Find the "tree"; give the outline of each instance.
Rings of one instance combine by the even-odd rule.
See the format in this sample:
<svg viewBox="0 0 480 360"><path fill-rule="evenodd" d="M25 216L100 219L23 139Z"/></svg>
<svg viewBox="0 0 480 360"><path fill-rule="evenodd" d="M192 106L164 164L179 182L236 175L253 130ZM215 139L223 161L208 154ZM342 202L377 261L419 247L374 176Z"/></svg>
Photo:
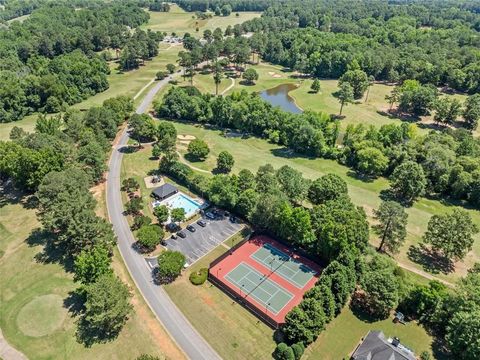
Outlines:
<svg viewBox="0 0 480 360"><path fill-rule="evenodd" d="M400 93L399 98L399 110L405 112L409 113L415 116L419 116L426 115L432 107L438 96L438 91L434 86L422 85L416 80L405 80L399 89Z"/></svg>
<svg viewBox="0 0 480 360"><path fill-rule="evenodd" d="M171 210L171 220L174 222L181 222L185 220L185 209L183 208L175 208Z"/></svg>
<svg viewBox="0 0 480 360"><path fill-rule="evenodd" d="M232 7L228 4L226 4L221 7L221 12L223 16L228 16L230 15L232 11Z"/></svg>
<svg viewBox="0 0 480 360"><path fill-rule="evenodd" d="M340 88L337 94L337 97L341 105L339 114L341 117L342 113L343 107L348 104L353 102L354 98L353 93L353 89L348 82L344 82L340 84Z"/></svg>
<svg viewBox="0 0 480 360"><path fill-rule="evenodd" d="M247 189L242 192L239 196L235 205L235 209L238 214L246 218L249 218L257 203L259 194L253 189Z"/></svg>
<svg viewBox="0 0 480 360"><path fill-rule="evenodd" d="M312 182L309 188L308 193L308 197L311 202L317 205L325 202L330 200L334 200L341 196L348 195L347 183L336 174L327 174Z"/></svg>
<svg viewBox="0 0 480 360"><path fill-rule="evenodd" d="M253 85L254 84L257 79L258 81L259 76L256 70L252 68L249 68L243 73L242 78L245 79L246 83L249 84Z"/></svg>
<svg viewBox="0 0 480 360"><path fill-rule="evenodd" d="M387 100L390 106L389 111L391 111L393 107L394 104L399 101L400 95L400 88L401 87L397 86L390 92L392 93L385 95L385 100Z"/></svg>
<svg viewBox="0 0 480 360"><path fill-rule="evenodd" d="M301 342L297 342L299 343L293 343L291 347L293 351L295 360L300 360L304 353L305 348L303 343Z"/></svg>
<svg viewBox="0 0 480 360"><path fill-rule="evenodd" d="M165 79L168 75L167 72L163 71L158 71L156 74L156 78L157 80L161 80Z"/></svg>
<svg viewBox="0 0 480 360"><path fill-rule="evenodd" d="M349 70L340 77L339 82L340 88L344 83L348 83L352 87L353 93L353 98L358 99L362 98L370 83L369 79L367 75L364 71L359 69L355 70Z"/></svg>
<svg viewBox="0 0 480 360"><path fill-rule="evenodd" d="M283 343L279 343L276 347L273 355L274 359L279 360L295 360L295 356L292 348L287 345L288 344Z"/></svg>
<svg viewBox="0 0 480 360"><path fill-rule="evenodd" d="M362 279L361 285L365 295L363 306L367 312L381 319L388 317L390 310L396 307L398 303L399 295L398 293L399 285L398 281L392 272L387 269L382 271L368 271Z"/></svg>
<svg viewBox="0 0 480 360"><path fill-rule="evenodd" d="M312 83L311 87L311 91L314 93L318 93L319 92L321 87L320 82L316 77Z"/></svg>
<svg viewBox="0 0 480 360"><path fill-rule="evenodd" d="M165 121L161 121L157 127L157 131L156 136L158 140L155 146L157 146L160 151L164 153L175 150L176 143L177 139L177 133L176 129L172 123Z"/></svg>
<svg viewBox="0 0 480 360"><path fill-rule="evenodd" d="M227 151L223 151L219 153L217 160L217 171L223 173L229 173L233 167L235 162L233 156Z"/></svg>
<svg viewBox="0 0 480 360"><path fill-rule="evenodd" d="M246 169L242 169L238 174L238 186L239 190L244 191L248 189L255 189L256 182L255 180L255 176L250 170Z"/></svg>
<svg viewBox="0 0 480 360"><path fill-rule="evenodd" d="M185 256L181 253L177 251L166 250L159 255L157 260L158 262L158 271L157 275L160 282L163 283L167 283L172 281L179 276L181 272L186 260Z"/></svg>
<svg viewBox="0 0 480 360"><path fill-rule="evenodd" d="M156 225L144 225L137 231L137 235L138 243L142 246L149 251L153 250L160 242L163 238L164 232L160 226Z"/></svg>
<svg viewBox="0 0 480 360"><path fill-rule="evenodd" d="M74 280L82 283L83 284L88 284L96 281L101 276L107 274L112 274L112 269L110 268L111 258L108 250L101 246L95 246L89 250L84 250L75 258L74 265Z"/></svg>
<svg viewBox="0 0 480 360"><path fill-rule="evenodd" d="M153 211L154 216L156 217L159 224L161 224L165 223L168 219L169 215L169 211L167 207L168 206L162 205L158 206L156 206Z"/></svg>
<svg viewBox="0 0 480 360"><path fill-rule="evenodd" d="M476 308L472 311L460 311L455 313L453 317L449 322L445 338L450 350L456 359L465 360L473 360L478 359L478 355L480 352L480 340L478 336L478 330L480 327L480 309Z"/></svg>
<svg viewBox="0 0 480 360"><path fill-rule="evenodd" d="M385 249L393 253L397 253L399 249L405 240L406 236L406 228L408 215L400 204L392 201L382 201L382 202L378 210L374 209L374 217L378 223L373 226L374 231L381 237L381 241L377 251L382 251Z"/></svg>
<svg viewBox="0 0 480 360"><path fill-rule="evenodd" d="M134 221L132 226L132 230L135 230L141 228L142 226L149 225L151 224L152 220L150 217L143 215L137 215L134 217Z"/></svg>
<svg viewBox="0 0 480 360"><path fill-rule="evenodd" d="M478 121L480 117L480 94L477 94L470 96L466 99L465 103L465 107L463 113L463 117L465 121L465 125L468 129L472 130L476 129L478 125Z"/></svg>
<svg viewBox="0 0 480 360"><path fill-rule="evenodd" d="M394 194L408 202L410 202L423 195L425 191L427 182L422 166L416 162L410 161L406 161L396 167L391 177L390 188Z"/></svg>
<svg viewBox="0 0 480 360"><path fill-rule="evenodd" d="M217 62L216 62L214 66L214 73L213 77L216 89L216 90L215 94L218 95L218 87L221 83L223 76L223 69L221 65Z"/></svg>
<svg viewBox="0 0 480 360"><path fill-rule="evenodd" d="M122 181L122 190L130 193L134 192L138 190L140 186L137 180L131 177L129 178L127 178Z"/></svg>
<svg viewBox="0 0 480 360"><path fill-rule="evenodd" d="M461 105L458 99L452 99L444 97L444 98L439 99L432 105L435 110L434 121L438 123L440 122L444 124L453 124L461 113Z"/></svg>
<svg viewBox="0 0 480 360"><path fill-rule="evenodd" d="M142 198L135 196L136 197L132 197L126 204L125 207L126 213L131 215L136 214L137 214L141 211L143 207L143 203Z"/></svg>
<svg viewBox="0 0 480 360"><path fill-rule="evenodd" d="M431 245L433 250L437 251L441 251L446 258L456 260L464 258L467 252L471 250L474 241L473 237L479 230L477 226L473 221L469 213L461 209L455 209L451 213L443 215L435 215L430 218L426 232L423 237L424 242Z"/></svg>
<svg viewBox="0 0 480 360"><path fill-rule="evenodd" d="M210 150L207 144L203 140L197 139L193 139L189 144L187 149L189 154L195 158L201 160L205 160L210 151Z"/></svg>
<svg viewBox="0 0 480 360"><path fill-rule="evenodd" d="M291 201L295 203L301 203L306 197L309 185L309 182L304 179L301 172L298 171L287 165L285 165L277 170L276 175L280 188Z"/></svg>
<svg viewBox="0 0 480 360"><path fill-rule="evenodd" d="M170 63L166 65L166 68L169 73L169 74L173 74L175 72L176 68L176 66L174 64Z"/></svg>
<svg viewBox="0 0 480 360"><path fill-rule="evenodd" d="M365 147L357 152L357 161L356 166L359 171L364 174L372 176L378 176L382 175L387 168L389 163L389 159L384 155L382 151L374 147Z"/></svg>
<svg viewBox="0 0 480 360"><path fill-rule="evenodd" d="M126 285L121 282L119 278L113 275L102 275L93 283L89 284L84 287L85 300L85 310L83 320L86 326L92 332L96 333L100 338L110 339L117 336L126 322L133 308L129 301L131 295Z"/></svg>

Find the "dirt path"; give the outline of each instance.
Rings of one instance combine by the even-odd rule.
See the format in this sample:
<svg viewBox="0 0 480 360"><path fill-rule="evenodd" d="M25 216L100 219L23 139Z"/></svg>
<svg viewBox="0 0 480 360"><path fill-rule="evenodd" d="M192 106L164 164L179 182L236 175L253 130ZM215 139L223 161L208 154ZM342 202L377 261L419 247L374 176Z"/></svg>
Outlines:
<svg viewBox="0 0 480 360"><path fill-rule="evenodd" d="M225 89L221 92L221 95L223 95L235 86L235 80L234 78L230 78L231 82L231 84Z"/></svg>
<svg viewBox="0 0 480 360"><path fill-rule="evenodd" d="M1 330L0 331L0 359L7 360L28 360L28 358L22 353L11 346L6 340L3 336L3 334Z"/></svg>
<svg viewBox="0 0 480 360"><path fill-rule="evenodd" d="M402 268L421 276L430 280L435 280L440 282L446 285L446 286L453 287L456 285L450 282L439 278L427 273L427 272L420 270L410 265L402 263L398 261L396 261L397 265Z"/></svg>
<svg viewBox="0 0 480 360"><path fill-rule="evenodd" d="M198 168L192 165L184 159L182 155L177 151L178 156L180 161L188 166L192 169L196 171L198 171L204 173L210 174L212 172L202 169Z"/></svg>

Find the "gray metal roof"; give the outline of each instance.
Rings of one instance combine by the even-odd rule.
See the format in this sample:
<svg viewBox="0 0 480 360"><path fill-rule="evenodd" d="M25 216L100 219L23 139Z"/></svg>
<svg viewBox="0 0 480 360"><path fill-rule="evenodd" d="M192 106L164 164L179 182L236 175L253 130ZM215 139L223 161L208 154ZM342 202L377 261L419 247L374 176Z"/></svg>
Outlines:
<svg viewBox="0 0 480 360"><path fill-rule="evenodd" d="M152 193L156 195L158 197L163 199L179 191L178 190L175 186L174 186L168 183L166 183L161 186L153 190Z"/></svg>
<svg viewBox="0 0 480 360"><path fill-rule="evenodd" d="M382 331L370 331L362 342L352 355L352 359L357 360L416 360L416 358L411 351L400 344L396 346L392 344L386 339Z"/></svg>

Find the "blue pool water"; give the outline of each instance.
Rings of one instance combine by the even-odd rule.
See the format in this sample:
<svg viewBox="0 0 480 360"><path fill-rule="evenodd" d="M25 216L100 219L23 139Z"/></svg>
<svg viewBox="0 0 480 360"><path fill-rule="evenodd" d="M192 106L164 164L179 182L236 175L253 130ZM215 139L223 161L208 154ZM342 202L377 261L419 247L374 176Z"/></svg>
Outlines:
<svg viewBox="0 0 480 360"><path fill-rule="evenodd" d="M183 208L185 211L187 219L188 218L196 213L201 207L201 205L190 198L186 194L179 193L167 199L163 202L169 209L179 208Z"/></svg>

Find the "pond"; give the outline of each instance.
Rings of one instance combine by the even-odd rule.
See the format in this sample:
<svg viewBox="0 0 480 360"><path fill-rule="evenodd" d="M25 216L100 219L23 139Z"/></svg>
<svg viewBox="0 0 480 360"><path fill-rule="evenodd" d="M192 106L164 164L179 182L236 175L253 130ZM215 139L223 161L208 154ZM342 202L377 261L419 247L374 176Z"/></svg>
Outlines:
<svg viewBox="0 0 480 360"><path fill-rule="evenodd" d="M296 105L294 100L288 93L293 90L297 88L295 84L282 84L273 88L262 91L259 94L261 98L270 103L274 106L279 106L282 110L293 113L302 113L302 110Z"/></svg>

